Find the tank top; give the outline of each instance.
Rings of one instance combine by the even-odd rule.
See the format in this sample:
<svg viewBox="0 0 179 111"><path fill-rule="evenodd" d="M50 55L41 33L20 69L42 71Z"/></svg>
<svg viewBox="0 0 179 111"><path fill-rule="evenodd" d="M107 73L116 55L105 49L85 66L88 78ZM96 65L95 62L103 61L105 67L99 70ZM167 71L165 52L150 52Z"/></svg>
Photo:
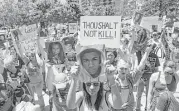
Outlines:
<svg viewBox="0 0 179 111"><path fill-rule="evenodd" d="M109 111L110 108L108 106L106 99L105 100L106 97L103 97L102 102L100 106L98 111ZM86 104L84 99L83 98L82 102L79 107L77 111L95 111L97 110L93 109L92 110L88 108L87 104ZM107 92L103 93L105 95L103 96L107 95L105 93Z"/></svg>
<svg viewBox="0 0 179 111"><path fill-rule="evenodd" d="M159 73L159 75L154 87L156 87L154 88L158 91L162 91L166 89L166 87L167 87L169 91L173 92L176 91L177 86L176 81L176 80L175 76L172 76L172 80L170 84L164 85L160 83L160 77L161 73Z"/></svg>
<svg viewBox="0 0 179 111"><path fill-rule="evenodd" d="M175 92L177 87L176 83L176 79L174 75L172 78L172 80L170 84L167 84L167 87L169 91L174 92Z"/></svg>

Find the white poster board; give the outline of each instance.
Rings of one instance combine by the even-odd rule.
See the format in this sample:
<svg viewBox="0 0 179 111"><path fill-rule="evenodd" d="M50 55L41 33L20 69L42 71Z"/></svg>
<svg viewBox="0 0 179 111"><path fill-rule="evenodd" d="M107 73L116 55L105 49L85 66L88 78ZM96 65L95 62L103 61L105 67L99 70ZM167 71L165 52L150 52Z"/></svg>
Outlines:
<svg viewBox="0 0 179 111"><path fill-rule="evenodd" d="M120 48L120 35L121 21L121 17L119 16L83 16L81 17L80 30L80 45L85 46L97 44L104 44L106 47L111 48Z"/></svg>
<svg viewBox="0 0 179 111"><path fill-rule="evenodd" d="M157 26L158 33L159 31L160 33L163 25L163 23L161 20L160 21L158 16L152 16L150 17L143 17L140 25L144 28L148 29L151 33L152 31L152 26Z"/></svg>
<svg viewBox="0 0 179 111"><path fill-rule="evenodd" d="M77 23L69 23L69 33L72 34L76 32L77 32L77 27L78 29Z"/></svg>
<svg viewBox="0 0 179 111"><path fill-rule="evenodd" d="M38 31L36 24L34 24L32 25L27 26L25 27L26 28L22 27L20 29L22 36L23 37L19 38L19 43L21 50L21 51L25 53L26 52L31 52L35 50L36 50L37 44L36 40L37 42L37 29Z"/></svg>

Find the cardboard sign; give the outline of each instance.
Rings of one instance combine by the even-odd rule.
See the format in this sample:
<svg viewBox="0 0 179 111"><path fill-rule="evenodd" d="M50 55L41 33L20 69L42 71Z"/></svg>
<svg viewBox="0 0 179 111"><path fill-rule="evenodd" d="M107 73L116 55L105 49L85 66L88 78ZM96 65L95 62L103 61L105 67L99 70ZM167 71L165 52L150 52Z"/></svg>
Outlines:
<svg viewBox="0 0 179 111"><path fill-rule="evenodd" d="M63 47L63 44L62 43L58 41L53 41L55 42L50 42L46 43L47 50L47 54L49 62L52 64L58 65L59 64L63 64L65 59L65 55ZM57 47L59 48L55 51L55 52L51 49L54 47L58 48Z"/></svg>
<svg viewBox="0 0 179 111"><path fill-rule="evenodd" d="M173 33L179 33L179 22L174 22L173 29Z"/></svg>
<svg viewBox="0 0 179 111"><path fill-rule="evenodd" d="M121 17L119 16L83 16L81 17L80 30L80 44L83 46L85 46L99 44L105 44L106 47L111 48L119 48L120 46L120 35L121 21Z"/></svg>
<svg viewBox="0 0 179 111"><path fill-rule="evenodd" d="M69 23L69 33L72 34L76 32L78 27L77 24L78 23Z"/></svg>
<svg viewBox="0 0 179 111"><path fill-rule="evenodd" d="M178 20L179 19L175 16L164 16L163 19L163 25L164 27L168 27L172 28L174 24L174 22L177 22Z"/></svg>
<svg viewBox="0 0 179 111"><path fill-rule="evenodd" d="M35 38L30 38L24 41L21 41L19 45L20 45L22 52L25 52L23 53L28 52L34 52L35 51L37 46L37 41L36 43L37 39Z"/></svg>
<svg viewBox="0 0 179 111"><path fill-rule="evenodd" d="M36 25L34 24L32 25L26 26L26 27L24 26L19 29L22 35L21 36L19 39L19 44L22 51L22 52L26 53L24 52L30 52L35 51L37 46L37 41L36 43L37 39L37 32L38 30Z"/></svg>
<svg viewBox="0 0 179 111"><path fill-rule="evenodd" d="M152 25L152 32L158 32L158 25Z"/></svg>
<svg viewBox="0 0 179 111"><path fill-rule="evenodd" d="M152 32L153 31L157 31L161 32L163 22L162 24L162 21L160 21L158 16L153 16L151 17L143 17L142 21L141 22L141 26L147 29Z"/></svg>
<svg viewBox="0 0 179 111"><path fill-rule="evenodd" d="M140 25L143 15L143 14L136 12L135 13L133 19L133 24L136 25Z"/></svg>

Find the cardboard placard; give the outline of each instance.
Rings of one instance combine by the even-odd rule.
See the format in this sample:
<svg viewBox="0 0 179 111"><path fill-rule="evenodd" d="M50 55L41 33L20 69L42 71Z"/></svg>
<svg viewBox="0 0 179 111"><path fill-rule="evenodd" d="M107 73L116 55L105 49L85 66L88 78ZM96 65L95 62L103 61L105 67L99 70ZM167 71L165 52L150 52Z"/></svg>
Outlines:
<svg viewBox="0 0 179 111"><path fill-rule="evenodd" d="M58 41L53 41L55 42L49 42L46 44L47 50L47 54L49 62L56 65L61 64L63 64L65 61L65 55L62 43ZM53 49L55 50L52 50Z"/></svg>
<svg viewBox="0 0 179 111"><path fill-rule="evenodd" d="M77 23L69 23L69 33L72 34L76 32L78 28Z"/></svg>
<svg viewBox="0 0 179 111"><path fill-rule="evenodd" d="M17 37L19 38L17 39L19 43L20 49L23 53L30 52L32 52L36 50L37 46L37 33L38 29L36 25L37 24L32 24L34 25L24 26L20 27L19 30L20 31Z"/></svg>
<svg viewBox="0 0 179 111"><path fill-rule="evenodd" d="M173 29L173 33L178 33L179 35L179 22L174 22Z"/></svg>
<svg viewBox="0 0 179 111"><path fill-rule="evenodd" d="M140 12L135 12L134 16L133 17L133 24L136 25L140 25L141 23L142 17L143 19L143 14L139 13Z"/></svg>
<svg viewBox="0 0 179 111"><path fill-rule="evenodd" d="M121 21L121 17L119 16L83 16L81 17L80 30L80 38L79 40L81 45L84 46L99 44L105 44L106 47L113 48L119 48L120 46L120 37Z"/></svg>
<svg viewBox="0 0 179 111"><path fill-rule="evenodd" d="M142 27L147 29L151 32L156 31L161 32L161 30L163 25L162 21L160 21L158 16L152 16L150 17L143 17L142 22L141 20L141 25Z"/></svg>

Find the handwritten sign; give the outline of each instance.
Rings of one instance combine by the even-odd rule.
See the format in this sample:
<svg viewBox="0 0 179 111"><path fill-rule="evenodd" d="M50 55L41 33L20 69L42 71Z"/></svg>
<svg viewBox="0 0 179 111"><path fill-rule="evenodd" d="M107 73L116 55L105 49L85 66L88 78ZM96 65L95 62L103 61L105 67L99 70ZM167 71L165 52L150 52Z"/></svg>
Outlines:
<svg viewBox="0 0 179 111"><path fill-rule="evenodd" d="M37 46L37 44L36 40L37 42L36 38L31 38L24 41L21 41L20 44L21 50L24 52L31 52L35 51L35 50Z"/></svg>
<svg viewBox="0 0 179 111"><path fill-rule="evenodd" d="M77 32L77 23L69 23L69 33L72 34L76 32Z"/></svg>
<svg viewBox="0 0 179 111"><path fill-rule="evenodd" d="M161 32L162 27L163 25L162 21L160 21L158 16L154 16L150 17L143 17L141 22L141 26L147 29L152 32L154 29L155 26L155 32L156 30L160 32Z"/></svg>
<svg viewBox="0 0 179 111"><path fill-rule="evenodd" d="M119 16L83 16L82 18L81 16L80 30L81 28L80 37L80 44L83 46L93 45L98 44L105 44L106 47L113 48L119 48L120 46L120 35L121 21L121 17Z"/></svg>
<svg viewBox="0 0 179 111"><path fill-rule="evenodd" d="M24 52L31 52L35 50L37 46L37 41L36 43L37 39L36 41L37 37L37 27L34 23L33 25L31 25L24 27L24 26L20 28L20 33L21 31L22 36L23 37L19 38L19 43L21 44L19 44L22 51L22 52L26 53Z"/></svg>

